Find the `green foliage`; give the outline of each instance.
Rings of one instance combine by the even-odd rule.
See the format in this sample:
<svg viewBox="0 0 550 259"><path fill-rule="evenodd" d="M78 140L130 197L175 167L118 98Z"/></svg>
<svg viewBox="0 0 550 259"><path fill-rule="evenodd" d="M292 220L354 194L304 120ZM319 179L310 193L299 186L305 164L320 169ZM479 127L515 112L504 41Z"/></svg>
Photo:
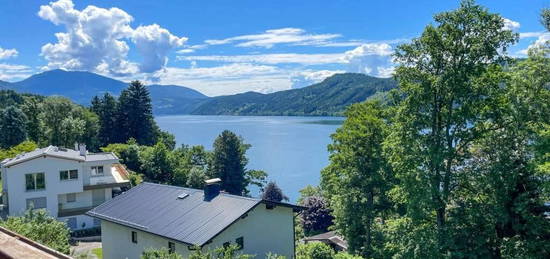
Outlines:
<svg viewBox="0 0 550 259"><path fill-rule="evenodd" d="M263 94L251 92L228 96L215 97L204 102L193 111L192 114L215 115L305 115L327 116L328 115L341 115L346 107L354 103L362 102L368 99L374 94L380 91L387 91L396 87L396 83L393 79L377 78L371 77L363 74L348 73L344 74L337 74L326 79L322 82L303 88L277 92L269 94Z"/></svg>
<svg viewBox="0 0 550 259"><path fill-rule="evenodd" d="M146 249L142 254L140 258L143 259L182 259L184 258L180 255L176 253L170 253L168 249L166 248L163 248L159 249Z"/></svg>
<svg viewBox="0 0 550 259"><path fill-rule="evenodd" d="M541 24L545 27L547 31L550 31L550 9L548 8L543 8L541 12Z"/></svg>
<svg viewBox="0 0 550 259"><path fill-rule="evenodd" d="M92 253L99 259L103 259L103 255L102 248L94 248L93 250L92 248Z"/></svg>
<svg viewBox="0 0 550 259"><path fill-rule="evenodd" d="M8 148L12 146L16 145L24 141L27 137L27 132L26 128L27 118L25 114L19 109L14 106L9 106L0 112L0 147L4 148Z"/></svg>
<svg viewBox="0 0 550 259"><path fill-rule="evenodd" d="M6 150L4 150L0 149L0 161L1 161L7 158L10 158L14 157L19 154L32 151L38 148L37 144L31 141L25 141L21 143Z"/></svg>
<svg viewBox="0 0 550 259"><path fill-rule="evenodd" d="M138 81L132 81L127 89L123 90L119 98L117 116L117 124L119 129L125 129L120 131L118 142L125 142L132 138L134 138L140 145L154 145L157 141L158 128L153 117L151 99L147 87Z"/></svg>
<svg viewBox="0 0 550 259"><path fill-rule="evenodd" d="M334 259L335 253L332 248L325 244L320 242L313 242L305 244L299 244L296 248L296 259Z"/></svg>
<svg viewBox="0 0 550 259"><path fill-rule="evenodd" d="M118 107L118 103L115 97L108 93L106 93L101 97L95 96L92 100L91 110L98 115L99 119L99 124L98 139L101 146L105 146L111 143L114 143L119 140L117 129L120 129L117 119Z"/></svg>
<svg viewBox="0 0 550 259"><path fill-rule="evenodd" d="M253 255L243 254L238 252L238 248L235 244L227 247L220 247L213 250L203 251L198 249L193 252L187 259L250 259L255 257Z"/></svg>
<svg viewBox="0 0 550 259"><path fill-rule="evenodd" d="M0 226L4 227L28 238L65 254L68 254L70 249L69 240L69 230L65 223L58 221L54 218L49 216L45 210L29 210L21 217L10 217L5 221L0 221Z"/></svg>
<svg viewBox="0 0 550 259"><path fill-rule="evenodd" d="M240 195L248 194L247 186L250 184L254 184L260 187L262 187L267 174L265 172L257 170L247 170L246 167L248 160L246 157L246 151L250 148L250 144L245 144L243 139L231 131L225 130L217 137L213 145L214 149L211 156L210 170L214 176L219 177L222 181L222 189L231 194Z"/></svg>
<svg viewBox="0 0 550 259"><path fill-rule="evenodd" d="M373 246L375 235L375 218L383 216L383 212L391 206L386 195L395 180L383 154L382 144L387 134L387 126L384 119L384 111L378 102L367 102L353 105L346 111L347 120L332 136L333 144L329 145L330 157L330 165L322 173L322 185L330 202L335 218L336 227L346 237L350 251L361 254L366 257L378 257Z"/></svg>

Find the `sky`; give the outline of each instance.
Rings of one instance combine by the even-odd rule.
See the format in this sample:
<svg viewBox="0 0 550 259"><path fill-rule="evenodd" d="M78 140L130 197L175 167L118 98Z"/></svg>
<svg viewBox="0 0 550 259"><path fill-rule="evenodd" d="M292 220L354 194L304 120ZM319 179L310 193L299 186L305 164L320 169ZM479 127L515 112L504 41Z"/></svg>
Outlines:
<svg viewBox="0 0 550 259"><path fill-rule="evenodd" d="M89 71L125 81L139 79L151 84L172 84L190 87L210 96L225 95L251 91L266 93L302 87L319 82L335 73L356 72L378 77L390 77L396 64L392 63L391 55L396 46L419 36L425 26L433 22L433 14L459 7L459 1L395 0L391 1L327 0L228 1L108 0L83 1L71 0L48 1L30 0L0 0L0 80L15 82L44 71L60 68L66 70ZM539 21L540 9L550 7L550 0L486 0L477 2L488 8L490 12L499 13L505 20L505 27L520 34L520 42L508 49L509 56L524 57L529 48L550 39L550 33L546 33Z"/></svg>

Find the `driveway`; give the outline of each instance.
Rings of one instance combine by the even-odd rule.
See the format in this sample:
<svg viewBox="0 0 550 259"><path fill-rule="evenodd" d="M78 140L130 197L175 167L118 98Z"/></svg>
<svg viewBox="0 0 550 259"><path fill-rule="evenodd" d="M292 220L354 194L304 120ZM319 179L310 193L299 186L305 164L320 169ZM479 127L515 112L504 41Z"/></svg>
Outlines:
<svg viewBox="0 0 550 259"><path fill-rule="evenodd" d="M82 241L78 242L76 246L72 246L71 249L71 255L76 259L82 258L93 259L98 259L96 255L92 253L92 249L99 248L101 248L101 242L80 242Z"/></svg>

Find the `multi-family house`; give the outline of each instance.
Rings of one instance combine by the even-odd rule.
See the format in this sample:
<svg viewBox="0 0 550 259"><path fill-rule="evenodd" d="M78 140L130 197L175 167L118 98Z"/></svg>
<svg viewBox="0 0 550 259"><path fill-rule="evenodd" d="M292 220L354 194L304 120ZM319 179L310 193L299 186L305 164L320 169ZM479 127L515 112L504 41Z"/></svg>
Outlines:
<svg viewBox="0 0 550 259"><path fill-rule="evenodd" d="M87 211L109 200L123 188L129 185L128 174L125 168L120 164L117 156L112 153L88 153L85 145L75 145L75 150L52 146L17 155L18 156L0 161L0 166L3 188L1 201L3 205L3 210L7 210L7 215L12 216L22 215L27 209L45 209L53 216L67 223L72 230L84 229L99 226L99 221L85 215Z"/></svg>
<svg viewBox="0 0 550 259"><path fill-rule="evenodd" d="M91 210L87 214L101 220L101 236L104 259L139 259L144 250L151 248L167 248L170 253L178 253L186 258L197 249L205 251L235 244L242 253L256 255L256 258L264 258L268 252L275 253L290 259L294 257L295 250L294 243L294 217L303 207L290 204L228 194L220 191L219 179L213 179L207 182L204 190L149 183L143 183Z"/></svg>

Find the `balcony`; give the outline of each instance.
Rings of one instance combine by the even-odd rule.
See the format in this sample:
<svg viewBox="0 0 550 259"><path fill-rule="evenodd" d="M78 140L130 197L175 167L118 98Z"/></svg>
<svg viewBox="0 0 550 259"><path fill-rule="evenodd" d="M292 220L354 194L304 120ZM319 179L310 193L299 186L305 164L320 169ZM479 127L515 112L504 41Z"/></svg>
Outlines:
<svg viewBox="0 0 550 259"><path fill-rule="evenodd" d="M61 204L59 204L58 211L58 217L67 217L71 216L82 215L86 213L88 211L94 208L94 206L83 207L77 208L71 208L63 209Z"/></svg>
<svg viewBox="0 0 550 259"><path fill-rule="evenodd" d="M128 177L128 173L124 166L120 164L114 164L111 168L111 172L106 172L101 176L94 176L90 177L90 184L84 186L84 190L90 190L108 188L129 186L130 184Z"/></svg>

